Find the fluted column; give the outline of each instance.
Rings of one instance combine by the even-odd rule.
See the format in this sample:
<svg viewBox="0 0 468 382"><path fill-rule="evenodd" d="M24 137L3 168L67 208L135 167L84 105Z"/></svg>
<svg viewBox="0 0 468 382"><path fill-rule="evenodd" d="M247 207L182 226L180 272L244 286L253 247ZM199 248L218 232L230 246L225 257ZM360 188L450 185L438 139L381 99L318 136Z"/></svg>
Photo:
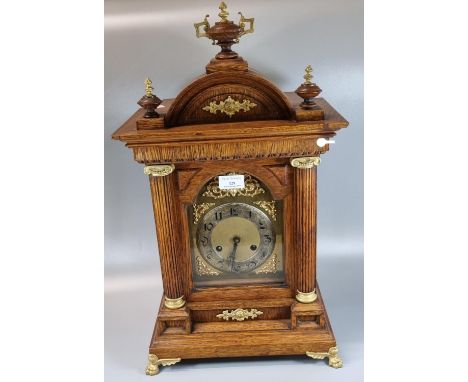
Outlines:
<svg viewBox="0 0 468 382"><path fill-rule="evenodd" d="M165 306L171 309L178 309L185 305L185 300L183 294L182 266L181 262L183 261L181 254L180 241L180 224L179 211L176 204L177 198L175 184L174 165L156 165L145 167L145 174L149 175L157 236L164 293L165 299Z"/></svg>
<svg viewBox="0 0 468 382"><path fill-rule="evenodd" d="M291 164L294 168L294 192L295 214L295 246L297 263L296 298L299 302L306 303L310 303L316 300L317 296L315 292L316 274L316 232L317 188L316 167L320 162L320 157L308 157L304 158L296 158L291 160Z"/></svg>

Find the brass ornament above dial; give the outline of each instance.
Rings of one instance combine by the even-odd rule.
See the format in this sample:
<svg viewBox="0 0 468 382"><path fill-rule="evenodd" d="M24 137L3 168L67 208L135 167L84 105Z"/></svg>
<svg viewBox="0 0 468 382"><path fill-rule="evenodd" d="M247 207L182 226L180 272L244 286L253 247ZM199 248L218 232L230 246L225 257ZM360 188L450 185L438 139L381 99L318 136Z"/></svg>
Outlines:
<svg viewBox="0 0 468 382"><path fill-rule="evenodd" d="M276 240L276 234L271 220L263 211L251 205L243 203L226 203L210 210L197 225L197 247L204 260L214 268L222 272L239 273L248 273L254 271L265 263L273 253Z"/></svg>

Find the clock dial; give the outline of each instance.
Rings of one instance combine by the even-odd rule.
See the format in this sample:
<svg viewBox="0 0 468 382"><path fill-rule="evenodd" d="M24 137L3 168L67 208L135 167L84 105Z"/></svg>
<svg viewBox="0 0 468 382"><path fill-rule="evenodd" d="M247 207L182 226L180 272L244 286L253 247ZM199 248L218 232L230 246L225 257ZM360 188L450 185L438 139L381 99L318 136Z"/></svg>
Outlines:
<svg viewBox="0 0 468 382"><path fill-rule="evenodd" d="M272 254L275 247L276 236L273 224L268 216L261 210L251 205L244 203L227 203L218 206L207 212L199 223L197 229L197 247L202 257L213 267L221 272L246 273L253 271L265 263Z"/></svg>

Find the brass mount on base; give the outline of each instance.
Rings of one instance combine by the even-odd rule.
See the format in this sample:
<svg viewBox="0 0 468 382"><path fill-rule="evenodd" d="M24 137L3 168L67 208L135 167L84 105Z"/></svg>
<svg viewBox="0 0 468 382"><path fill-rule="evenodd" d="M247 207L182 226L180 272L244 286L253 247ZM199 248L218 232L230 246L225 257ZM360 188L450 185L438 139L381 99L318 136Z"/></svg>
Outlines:
<svg viewBox="0 0 468 382"><path fill-rule="evenodd" d="M343 362L341 358L338 354L339 350L338 347L331 347L328 352L306 352L306 355L311 358L316 359L324 359L328 357L329 362L329 366L335 368L340 368L343 366Z"/></svg>
<svg viewBox="0 0 468 382"><path fill-rule="evenodd" d="M239 309L232 310L234 311L225 310L220 314L219 314L215 317L229 321L229 319L237 321L243 321L250 318L252 320L259 316L263 314L263 312L256 309L249 309L251 310L238 308Z"/></svg>
<svg viewBox="0 0 468 382"><path fill-rule="evenodd" d="M159 371L159 366L168 366L173 365L181 361L181 358L167 359L158 359L158 357L157 356L153 354L149 354L148 359L148 363L145 371L146 375L153 376L159 374L160 370Z"/></svg>

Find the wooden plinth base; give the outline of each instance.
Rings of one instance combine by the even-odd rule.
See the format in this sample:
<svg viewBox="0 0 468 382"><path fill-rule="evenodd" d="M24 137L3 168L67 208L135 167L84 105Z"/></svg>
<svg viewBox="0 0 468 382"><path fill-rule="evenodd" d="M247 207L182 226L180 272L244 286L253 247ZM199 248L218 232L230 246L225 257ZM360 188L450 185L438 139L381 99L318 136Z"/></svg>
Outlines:
<svg viewBox="0 0 468 382"><path fill-rule="evenodd" d="M334 355L336 343L320 293L317 287L318 300L310 304L301 304L292 299L265 300L251 301L249 308L267 311L276 307L277 317L272 309L269 314L265 313L266 319L262 318L263 314L254 319L246 319L242 321L226 321L221 318L216 318L217 321L200 322L192 321L192 317L212 317L209 312L221 313L238 305L245 307L246 301L235 301L225 302L225 309L221 308L222 302L202 303L188 303L186 307L177 310L167 311L162 303L159 313L149 351L160 359L192 359L257 356L307 355L312 358L322 359L327 357L339 360L339 355ZM284 309L288 305L290 310L289 317L284 315ZM334 363L330 362L330 366L341 368L341 364ZM202 309L205 315L199 315ZM212 312L208 306L213 305Z"/></svg>
<svg viewBox="0 0 468 382"><path fill-rule="evenodd" d="M233 59L212 59L206 67L206 73L209 74L218 72L223 71L248 71L248 63L240 57Z"/></svg>
<svg viewBox="0 0 468 382"><path fill-rule="evenodd" d="M295 108L295 113L297 122L298 121L317 121L324 120L324 111L317 106L317 107L313 109L309 109L309 110L301 108L298 104Z"/></svg>

